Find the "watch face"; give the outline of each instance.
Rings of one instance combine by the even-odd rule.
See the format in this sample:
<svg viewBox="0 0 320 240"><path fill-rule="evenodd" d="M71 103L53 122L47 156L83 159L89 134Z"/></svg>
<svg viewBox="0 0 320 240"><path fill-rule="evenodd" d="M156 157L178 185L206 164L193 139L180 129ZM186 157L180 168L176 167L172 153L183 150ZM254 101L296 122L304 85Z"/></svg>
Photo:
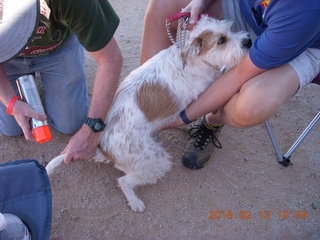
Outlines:
<svg viewBox="0 0 320 240"><path fill-rule="evenodd" d="M87 118L86 122L85 123L95 132L103 131L105 127L105 125L103 121L101 120L103 119L96 118L98 119Z"/></svg>
<svg viewBox="0 0 320 240"><path fill-rule="evenodd" d="M96 131L100 131L104 129L104 127L100 122L96 122L94 126L94 127Z"/></svg>

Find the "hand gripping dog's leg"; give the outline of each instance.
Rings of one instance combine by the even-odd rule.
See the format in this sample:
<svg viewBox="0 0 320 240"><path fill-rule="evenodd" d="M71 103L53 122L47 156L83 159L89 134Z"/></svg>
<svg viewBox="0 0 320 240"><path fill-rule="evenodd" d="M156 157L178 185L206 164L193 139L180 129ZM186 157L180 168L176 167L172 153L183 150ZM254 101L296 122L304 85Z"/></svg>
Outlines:
<svg viewBox="0 0 320 240"><path fill-rule="evenodd" d="M60 165L63 161L65 157L66 154L61 154L50 161L46 167L47 174L50 176ZM91 159L97 162L108 162L108 161L99 148L97 148L96 153L96 155Z"/></svg>
<svg viewBox="0 0 320 240"><path fill-rule="evenodd" d="M65 154L64 154L57 156L57 157L50 161L46 167L46 170L49 177L57 168L63 161L65 156Z"/></svg>

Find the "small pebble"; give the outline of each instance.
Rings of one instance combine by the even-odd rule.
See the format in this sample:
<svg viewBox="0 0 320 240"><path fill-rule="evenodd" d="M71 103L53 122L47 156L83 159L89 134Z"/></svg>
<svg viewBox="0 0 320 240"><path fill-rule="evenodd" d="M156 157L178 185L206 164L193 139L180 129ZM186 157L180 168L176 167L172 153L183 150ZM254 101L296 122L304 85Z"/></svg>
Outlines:
<svg viewBox="0 0 320 240"><path fill-rule="evenodd" d="M72 216L71 219L71 221L76 222L80 219L80 217L74 216Z"/></svg>

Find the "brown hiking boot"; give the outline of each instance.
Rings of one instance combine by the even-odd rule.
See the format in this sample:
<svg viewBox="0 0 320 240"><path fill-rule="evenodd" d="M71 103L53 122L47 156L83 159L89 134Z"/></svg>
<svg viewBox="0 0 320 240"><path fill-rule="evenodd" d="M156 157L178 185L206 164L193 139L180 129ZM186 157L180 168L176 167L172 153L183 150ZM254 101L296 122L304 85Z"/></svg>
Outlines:
<svg viewBox="0 0 320 240"><path fill-rule="evenodd" d="M213 126L205 121L205 117L203 117L199 124L194 126L190 128L189 133L191 138L187 144L182 157L182 162L185 167L192 169L199 169L203 168L210 158L215 148L215 147L220 149L222 148L221 144L217 138L223 126ZM213 143L213 146L209 143Z"/></svg>

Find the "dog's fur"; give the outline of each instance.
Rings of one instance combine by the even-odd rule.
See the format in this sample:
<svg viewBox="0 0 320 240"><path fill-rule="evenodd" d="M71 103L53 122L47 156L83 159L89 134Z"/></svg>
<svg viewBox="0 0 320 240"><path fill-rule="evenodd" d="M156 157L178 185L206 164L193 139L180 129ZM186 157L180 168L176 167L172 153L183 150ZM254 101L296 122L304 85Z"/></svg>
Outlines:
<svg viewBox="0 0 320 240"><path fill-rule="evenodd" d="M133 211L143 211L145 207L143 202L135 195L134 188L139 185L152 184L165 175L171 168L170 156L167 152L155 138L154 133L177 118L179 113L186 107L221 74L220 69L224 67L228 69L238 64L246 52L246 48L243 45L243 40L248 39L247 33L242 32L234 33L230 31L231 23L225 20L221 21L204 16L189 34L184 48L180 50L172 46L160 52L130 74L121 84L118 90L113 104L108 114L105 131L103 132L95 160L101 161L112 160L116 168L126 173L119 178L118 182L128 201L129 205ZM63 160L62 154L49 163L47 167L49 176Z"/></svg>

